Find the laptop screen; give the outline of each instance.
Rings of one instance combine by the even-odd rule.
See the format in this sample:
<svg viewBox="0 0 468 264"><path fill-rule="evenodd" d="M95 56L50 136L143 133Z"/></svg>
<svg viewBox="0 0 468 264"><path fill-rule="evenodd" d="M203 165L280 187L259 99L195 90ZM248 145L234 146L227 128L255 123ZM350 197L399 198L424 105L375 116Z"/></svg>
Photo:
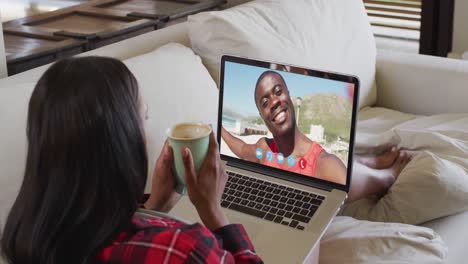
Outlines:
<svg viewBox="0 0 468 264"><path fill-rule="evenodd" d="M220 151L222 155L311 178L346 186L348 167L351 163L350 158L353 143L355 114L353 110L357 96L356 91L358 83L356 78L332 73L328 73L280 64L269 63L240 58L225 56L223 60L222 75L222 92L220 101L221 127Z"/></svg>

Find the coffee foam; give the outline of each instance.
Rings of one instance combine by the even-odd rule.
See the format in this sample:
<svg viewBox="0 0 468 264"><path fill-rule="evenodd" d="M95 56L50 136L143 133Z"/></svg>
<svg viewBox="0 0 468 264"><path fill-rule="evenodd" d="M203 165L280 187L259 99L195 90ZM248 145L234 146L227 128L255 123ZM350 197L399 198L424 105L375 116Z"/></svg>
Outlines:
<svg viewBox="0 0 468 264"><path fill-rule="evenodd" d="M180 124L175 126L171 131L170 136L174 138L183 139L191 139L203 137L209 134L211 130L208 126L201 124L193 124L188 123L184 124Z"/></svg>

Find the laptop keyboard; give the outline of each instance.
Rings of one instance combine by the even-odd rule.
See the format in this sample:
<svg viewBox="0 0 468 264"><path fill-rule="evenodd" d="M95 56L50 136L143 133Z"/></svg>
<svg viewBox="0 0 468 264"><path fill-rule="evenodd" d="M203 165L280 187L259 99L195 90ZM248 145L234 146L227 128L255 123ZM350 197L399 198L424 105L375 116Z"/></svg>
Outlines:
<svg viewBox="0 0 468 264"><path fill-rule="evenodd" d="M283 225L300 230L304 230L305 224L309 223L312 217L322 203L325 197L304 191L247 176L228 171L229 178L222 196L221 206L230 209L244 213Z"/></svg>

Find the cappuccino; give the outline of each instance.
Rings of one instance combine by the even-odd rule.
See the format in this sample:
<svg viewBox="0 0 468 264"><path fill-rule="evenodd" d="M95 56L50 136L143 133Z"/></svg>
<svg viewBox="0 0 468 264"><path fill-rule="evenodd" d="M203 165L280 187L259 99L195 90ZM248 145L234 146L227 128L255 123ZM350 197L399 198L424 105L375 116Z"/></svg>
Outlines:
<svg viewBox="0 0 468 264"><path fill-rule="evenodd" d="M211 130L211 128L207 125L199 123L184 123L176 125L172 128L168 136L174 139L184 140L201 138L206 136L210 134Z"/></svg>

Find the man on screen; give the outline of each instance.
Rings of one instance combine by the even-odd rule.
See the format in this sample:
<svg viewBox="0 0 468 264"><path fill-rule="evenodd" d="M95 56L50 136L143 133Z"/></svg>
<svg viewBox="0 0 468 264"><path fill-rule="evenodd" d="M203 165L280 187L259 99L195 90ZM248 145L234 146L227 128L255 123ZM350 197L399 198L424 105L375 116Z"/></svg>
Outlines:
<svg viewBox="0 0 468 264"><path fill-rule="evenodd" d="M300 131L297 125L294 108L287 86L283 78L279 73L272 71L266 71L259 76L255 88L255 102L260 115L269 130L272 134L273 138L262 137L254 144L248 144L234 136L222 127L221 134L223 139L236 156L242 159L263 164L269 166L302 174L342 184L346 184L346 168L342 161L334 155L326 152L321 145L311 140Z"/></svg>

